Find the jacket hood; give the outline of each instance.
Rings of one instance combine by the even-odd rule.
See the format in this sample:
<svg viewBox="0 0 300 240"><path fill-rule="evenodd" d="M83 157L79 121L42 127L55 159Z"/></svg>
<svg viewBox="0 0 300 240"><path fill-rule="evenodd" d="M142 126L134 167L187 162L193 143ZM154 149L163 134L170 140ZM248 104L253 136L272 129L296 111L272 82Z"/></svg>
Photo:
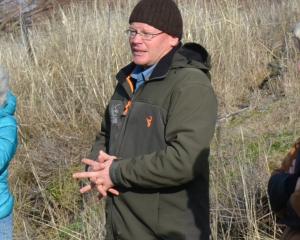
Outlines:
<svg viewBox="0 0 300 240"><path fill-rule="evenodd" d="M15 113L16 105L16 98L12 93L11 91L8 91L7 96L6 104L2 107L0 107L0 118L3 117L10 115L13 115Z"/></svg>
<svg viewBox="0 0 300 240"><path fill-rule="evenodd" d="M186 67L196 68L200 69L206 73L208 73L211 68L211 61L210 56L205 48L199 44L195 43L186 43L180 48L174 56L172 66L172 68L181 68L183 67L188 68Z"/></svg>

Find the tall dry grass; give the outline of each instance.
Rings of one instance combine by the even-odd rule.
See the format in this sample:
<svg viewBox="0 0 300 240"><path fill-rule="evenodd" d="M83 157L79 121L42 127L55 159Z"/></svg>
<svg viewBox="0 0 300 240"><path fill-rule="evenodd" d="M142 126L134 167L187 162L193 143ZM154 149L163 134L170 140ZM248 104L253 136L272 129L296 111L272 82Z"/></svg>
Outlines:
<svg viewBox="0 0 300 240"><path fill-rule="evenodd" d="M78 192L79 184L70 178L73 172L83 168L80 164L80 159L88 154L103 115L104 108L112 93L115 84L114 73L131 60L125 32L128 16L136 1L94 1L72 5L68 8L58 10L54 17L33 26L30 30L30 38L33 49L33 60L29 58L18 33L12 33L0 38L0 62L9 68L12 81L12 89L18 97L18 106L17 115L20 125L20 143L17 155L10 168L11 178L11 187L16 200L15 211L15 239L102 239L104 222L103 203L98 201L93 193L83 198ZM276 239L281 230L274 222L274 217L270 214L266 192L266 185L270 172L270 166L275 165L299 133L299 84L295 66L297 53L292 43L291 29L300 14L300 3L296 0L282 1L212 0L177 0L183 15L185 32L183 42L195 41L205 46L212 55L212 81L219 99L219 117L227 116L241 108L246 110L239 115L220 119L212 148L211 167L211 223L213 239ZM266 89L258 87L265 78L278 69L280 74L267 82ZM269 62L274 67L268 68Z"/></svg>

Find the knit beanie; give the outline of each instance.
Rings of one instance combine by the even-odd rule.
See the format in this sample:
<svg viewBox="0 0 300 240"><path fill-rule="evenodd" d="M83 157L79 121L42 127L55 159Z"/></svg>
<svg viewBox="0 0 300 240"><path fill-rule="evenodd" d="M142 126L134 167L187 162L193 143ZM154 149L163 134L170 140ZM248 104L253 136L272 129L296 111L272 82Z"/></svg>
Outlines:
<svg viewBox="0 0 300 240"><path fill-rule="evenodd" d="M139 22L148 24L174 37L181 39L183 30L183 26L181 14L176 4L173 0L141 0L134 8L130 16L129 20L129 24L135 22Z"/></svg>

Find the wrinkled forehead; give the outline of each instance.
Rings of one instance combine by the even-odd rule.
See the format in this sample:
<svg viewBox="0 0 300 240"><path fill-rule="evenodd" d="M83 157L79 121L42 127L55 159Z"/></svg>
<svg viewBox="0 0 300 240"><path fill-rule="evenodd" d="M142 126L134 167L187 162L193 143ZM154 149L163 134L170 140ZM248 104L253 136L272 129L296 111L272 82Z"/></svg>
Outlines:
<svg viewBox="0 0 300 240"><path fill-rule="evenodd" d="M140 31L151 32L160 31L162 31L146 23L138 22L134 22L130 24L129 27Z"/></svg>

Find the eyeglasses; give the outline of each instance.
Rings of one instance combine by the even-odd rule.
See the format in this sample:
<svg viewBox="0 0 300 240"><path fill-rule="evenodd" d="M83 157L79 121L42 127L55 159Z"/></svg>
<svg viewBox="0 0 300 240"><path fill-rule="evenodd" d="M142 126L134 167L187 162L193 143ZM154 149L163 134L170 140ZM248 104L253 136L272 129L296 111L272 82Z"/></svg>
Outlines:
<svg viewBox="0 0 300 240"><path fill-rule="evenodd" d="M137 35L141 35L139 36L144 40L150 40L159 35L163 33L164 32L154 33L143 32L139 32L136 30L132 29L128 29L124 32L128 35L129 38L133 38L137 36Z"/></svg>

